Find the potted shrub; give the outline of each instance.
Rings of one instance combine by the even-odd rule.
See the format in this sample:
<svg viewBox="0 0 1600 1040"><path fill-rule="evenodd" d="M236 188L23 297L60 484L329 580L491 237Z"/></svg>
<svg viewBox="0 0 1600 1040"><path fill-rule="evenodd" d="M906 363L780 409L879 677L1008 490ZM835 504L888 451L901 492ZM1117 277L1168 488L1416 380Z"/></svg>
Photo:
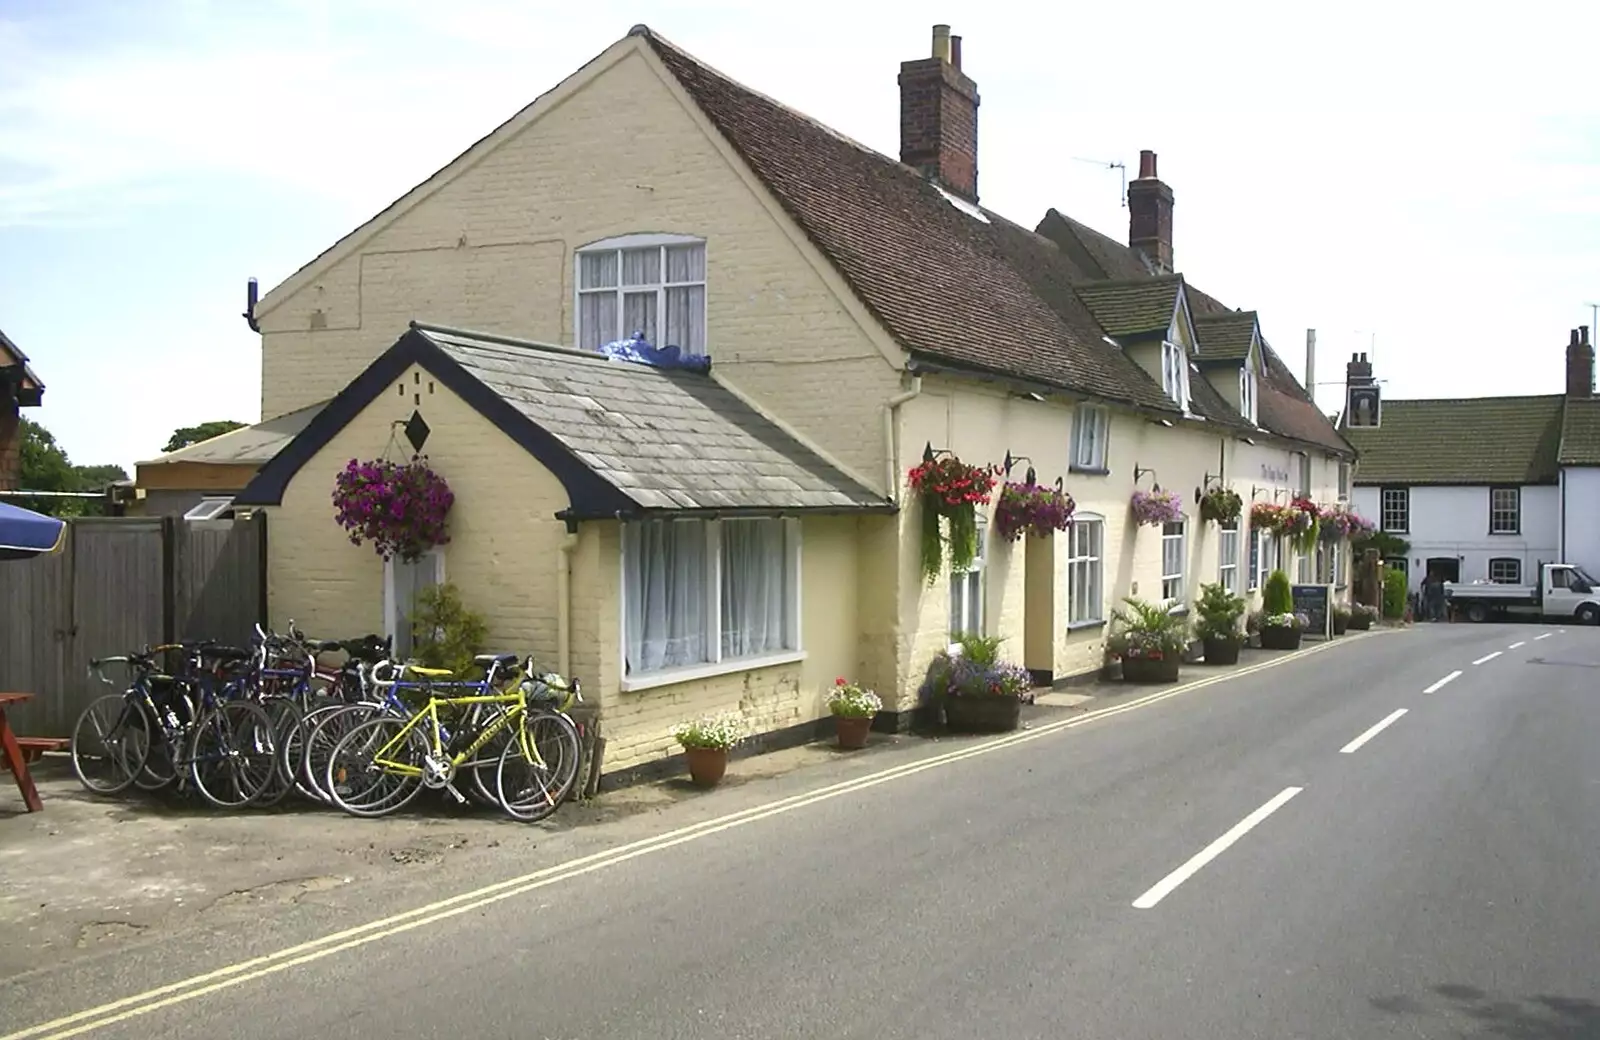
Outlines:
<svg viewBox="0 0 1600 1040"><path fill-rule="evenodd" d="M931 585L944 569L944 540L940 528L941 516L947 521L950 564L952 569L961 570L970 566L977 553L976 508L988 503L996 480L994 467L968 465L952 454L935 457L930 450L919 465L909 471L908 482L921 504L921 560L924 579Z"/></svg>
<svg viewBox="0 0 1600 1040"><path fill-rule="evenodd" d="M455 497L444 479L429 467L425 456L417 455L405 464L380 459L362 462L352 458L337 476L332 498L336 521L349 532L350 541L357 546L369 541L384 560L397 556L408 562L415 561L424 551L450 541L444 527Z"/></svg>
<svg viewBox="0 0 1600 1040"><path fill-rule="evenodd" d="M1202 495L1199 504L1200 517L1205 521L1222 524L1237 521L1242 514L1242 499L1238 492L1226 487L1217 486L1210 489Z"/></svg>
<svg viewBox="0 0 1600 1040"><path fill-rule="evenodd" d="M1244 637L1239 624L1246 610L1246 601L1219 583L1203 585L1196 609L1199 616L1195 630L1203 645L1205 662L1209 664L1229 665L1237 663Z"/></svg>
<svg viewBox="0 0 1600 1040"><path fill-rule="evenodd" d="M1351 608L1347 624L1347 629L1361 631L1369 630L1372 624L1377 617L1377 611L1369 605L1362 603L1356 603Z"/></svg>
<svg viewBox="0 0 1600 1040"><path fill-rule="evenodd" d="M1294 650L1299 649L1303 625L1294 613L1291 587L1287 575L1280 569L1272 571L1263 590L1263 605L1259 636L1262 648L1278 650Z"/></svg>
<svg viewBox="0 0 1600 1040"><path fill-rule="evenodd" d="M709 788L716 786L725 774L729 752L744 736L743 720L735 711L701 717L675 726L671 735L684 748L692 782L698 787Z"/></svg>
<svg viewBox="0 0 1600 1040"><path fill-rule="evenodd" d="M881 700L875 692L839 677L830 692L829 709L835 719L839 748L852 750L864 747L875 715L882 707Z"/></svg>
<svg viewBox="0 0 1600 1040"><path fill-rule="evenodd" d="M1153 682L1173 682L1178 679L1182 658L1188 646L1188 622L1185 617L1172 613L1168 607L1128 596L1125 600L1126 609L1118 608L1112 614L1112 633L1108 641L1108 650L1121 660L1123 681L1140 683Z"/></svg>
<svg viewBox="0 0 1600 1040"><path fill-rule="evenodd" d="M1015 730L1020 723L1020 706L1032 690L1032 680L1026 668L1000 660L998 651L1001 640L996 637L963 637L955 651L941 651L931 662L920 693L924 703L942 711L945 724L949 729L961 732L1003 732Z"/></svg>
<svg viewBox="0 0 1600 1040"><path fill-rule="evenodd" d="M1025 534L1041 537L1051 537L1055 532L1068 530L1075 507L1074 500L1061 489L1031 483L1008 482L1003 484L997 500L994 521L998 535L1007 542L1015 542Z"/></svg>
<svg viewBox="0 0 1600 1040"><path fill-rule="evenodd" d="M1176 523L1183 519L1182 503L1181 498L1176 492L1164 491L1158 487L1149 492L1135 490L1130 499L1130 507L1137 524L1158 527L1166 523Z"/></svg>
<svg viewBox="0 0 1600 1040"><path fill-rule="evenodd" d="M1333 636L1340 636L1346 633L1352 614L1351 610L1341 605L1335 605L1332 609L1331 617L1332 631Z"/></svg>

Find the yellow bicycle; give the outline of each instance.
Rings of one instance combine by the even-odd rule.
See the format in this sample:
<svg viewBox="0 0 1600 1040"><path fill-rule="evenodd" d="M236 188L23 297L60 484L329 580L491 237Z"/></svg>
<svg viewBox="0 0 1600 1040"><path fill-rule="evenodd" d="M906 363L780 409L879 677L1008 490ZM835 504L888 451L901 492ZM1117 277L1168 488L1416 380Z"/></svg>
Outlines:
<svg viewBox="0 0 1600 1040"><path fill-rule="evenodd" d="M467 799L455 785L463 770L494 770L493 790L501 808L515 820L536 821L551 815L576 784L580 744L577 729L566 710L582 698L579 680L535 671L532 656L521 662L515 654L481 655L477 662L486 668L485 680L476 683L448 682L452 672L407 663L403 672L419 679L408 684L375 678L376 684L408 688L424 696L422 706L409 714L385 713L355 725L334 746L326 763L325 786L334 804L354 816L378 817L400 810L425 788L445 790L460 803ZM460 689L475 691L455 696Z"/></svg>

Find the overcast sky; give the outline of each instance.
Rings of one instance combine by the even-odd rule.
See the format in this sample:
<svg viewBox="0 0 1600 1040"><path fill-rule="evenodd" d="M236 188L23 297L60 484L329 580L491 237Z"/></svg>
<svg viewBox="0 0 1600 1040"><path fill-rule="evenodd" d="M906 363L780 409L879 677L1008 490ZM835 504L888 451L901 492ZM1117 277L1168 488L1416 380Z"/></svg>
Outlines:
<svg viewBox="0 0 1600 1040"><path fill-rule="evenodd" d="M0 325L30 356L49 390L37 414L80 463L131 463L157 454L172 428L216 418L259 419L259 342L241 319L247 276L268 289L642 21L705 62L881 151L898 154L898 62L927 55L932 22L950 22L981 93L979 194L985 205L1031 227L1051 205L1122 240L1127 232L1116 161L1136 172L1139 148L1158 151L1161 175L1174 189L1176 263L1194 284L1233 306L1260 310L1266 336L1300 374L1306 328L1319 330L1318 381L1339 380L1351 349L1368 349L1391 397L1560 392L1566 335L1600 303L1600 94L1596 93L1597 5L1525 3L1491 8L1396 1L1309 7L1282 3L999 4L890 2L792 5L424 0L0 0ZM1319 403L1336 410L1340 388L1322 385Z"/></svg>

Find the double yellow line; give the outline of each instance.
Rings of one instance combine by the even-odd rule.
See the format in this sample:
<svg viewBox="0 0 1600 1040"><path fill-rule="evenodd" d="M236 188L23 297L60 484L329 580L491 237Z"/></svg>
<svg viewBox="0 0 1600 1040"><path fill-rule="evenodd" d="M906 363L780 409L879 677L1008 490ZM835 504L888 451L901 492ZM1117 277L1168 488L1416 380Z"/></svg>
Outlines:
<svg viewBox="0 0 1600 1040"><path fill-rule="evenodd" d="M1329 642L1238 670L1170 688L1115 706L1032 728L677 829L466 892L450 898L231 965L1 1036L0 1040L63 1040L105 1027L456 916L524 894L632 860L802 808L1142 708L1188 692L1277 666L1340 644Z"/></svg>

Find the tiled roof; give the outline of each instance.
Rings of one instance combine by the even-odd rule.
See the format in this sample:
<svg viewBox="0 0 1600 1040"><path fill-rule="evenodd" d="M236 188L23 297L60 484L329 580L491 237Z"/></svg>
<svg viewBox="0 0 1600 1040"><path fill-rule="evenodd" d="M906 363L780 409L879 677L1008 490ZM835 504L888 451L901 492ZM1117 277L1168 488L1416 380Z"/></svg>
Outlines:
<svg viewBox="0 0 1600 1040"><path fill-rule="evenodd" d="M1170 328L1182 283L1180 274L1120 281L1104 281L1081 283L1076 288L1077 293L1106 333L1114 337L1135 337L1164 333Z"/></svg>
<svg viewBox="0 0 1600 1040"><path fill-rule="evenodd" d="M523 416L554 437L594 473L646 510L796 509L852 511L893 507L890 503L845 475L707 375L665 369L567 349L418 326L418 331L476 379Z"/></svg>
<svg viewBox="0 0 1600 1040"><path fill-rule="evenodd" d="M329 403L325 400L301 409L207 439L139 463L139 465L159 465L182 462L211 463L263 463L272 458L311 422Z"/></svg>
<svg viewBox="0 0 1600 1040"><path fill-rule="evenodd" d="M1562 432L1563 397L1559 395L1418 400L1385 400L1381 407L1381 427L1345 429L1345 435L1361 454L1354 477L1357 484L1461 485L1554 483L1557 479Z"/></svg>
<svg viewBox="0 0 1600 1040"><path fill-rule="evenodd" d="M1199 342L1201 359L1207 361L1230 361L1241 362L1248 357L1257 322L1257 314L1253 311L1201 315L1194 319Z"/></svg>
<svg viewBox="0 0 1600 1040"><path fill-rule="evenodd" d="M652 33L640 29L668 69L891 334L912 354L988 372L1002 373L1153 409L1174 411L1176 407L1136 363L1102 340L1097 324L1072 291L1071 262L1048 240L984 209L981 218L961 210L910 167L854 143L805 116L722 76Z"/></svg>
<svg viewBox="0 0 1600 1040"><path fill-rule="evenodd" d="M1582 466L1600 465L1600 397L1567 399L1565 403L1559 452L1559 464Z"/></svg>
<svg viewBox="0 0 1600 1040"><path fill-rule="evenodd" d="M0 329L0 368L20 365L23 379L21 403L26 406L36 406L40 404L45 386L30 366L29 359L4 332Z"/></svg>

